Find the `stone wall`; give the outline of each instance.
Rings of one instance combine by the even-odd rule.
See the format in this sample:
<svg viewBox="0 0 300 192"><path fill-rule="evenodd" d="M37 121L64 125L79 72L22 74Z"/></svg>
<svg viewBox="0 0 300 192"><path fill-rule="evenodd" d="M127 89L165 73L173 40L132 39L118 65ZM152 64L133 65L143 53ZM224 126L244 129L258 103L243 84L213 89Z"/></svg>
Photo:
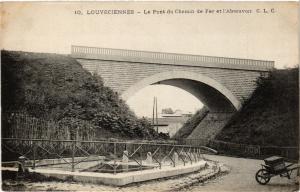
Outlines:
<svg viewBox="0 0 300 192"><path fill-rule="evenodd" d="M231 118L233 114L231 113L208 113L206 116L193 131L188 137L187 139L191 140L195 140L196 144L198 140L200 140L204 142L207 142L214 139L219 132L220 132L230 119ZM205 144L207 143L203 143L201 144Z"/></svg>
<svg viewBox="0 0 300 192"><path fill-rule="evenodd" d="M190 66L166 65L157 64L137 63L125 62L111 61L97 60L77 59L77 61L81 63L83 67L92 73L97 73L103 78L105 85L110 87L117 92L121 94L134 84L140 81L145 78L159 73L171 71L185 71L189 72L198 73L209 77L219 82L232 92L238 99L243 100L243 98L247 98L252 93L256 86L255 81L261 74L266 72L259 71L237 70L217 68L210 68Z"/></svg>

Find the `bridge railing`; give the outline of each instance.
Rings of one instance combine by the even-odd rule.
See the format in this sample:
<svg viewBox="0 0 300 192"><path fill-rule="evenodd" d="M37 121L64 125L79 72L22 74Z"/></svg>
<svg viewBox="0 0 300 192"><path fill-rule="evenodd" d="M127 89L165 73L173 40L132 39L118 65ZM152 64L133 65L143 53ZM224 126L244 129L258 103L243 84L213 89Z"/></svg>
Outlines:
<svg viewBox="0 0 300 192"><path fill-rule="evenodd" d="M208 66L214 67L217 64L223 64L217 67L222 67L247 66L251 66L251 69L261 69L269 70L274 68L274 61L257 60L247 59L232 58L220 57L209 56L197 55L185 54L167 53L157 52L143 51L131 50L115 49L94 47L78 46L72 46L71 51L73 57L77 58L83 58L87 57L93 59L101 59L122 60L127 61L156 63L166 64L189 65L197 65L205 63ZM210 64L216 64L214 65L208 65ZM229 64L231 66L225 66Z"/></svg>

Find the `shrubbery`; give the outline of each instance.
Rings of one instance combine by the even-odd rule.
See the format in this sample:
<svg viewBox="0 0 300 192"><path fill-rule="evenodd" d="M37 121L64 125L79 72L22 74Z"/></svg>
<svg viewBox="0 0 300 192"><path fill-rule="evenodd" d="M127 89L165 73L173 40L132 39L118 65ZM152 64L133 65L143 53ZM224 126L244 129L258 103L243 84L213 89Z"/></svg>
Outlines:
<svg viewBox="0 0 300 192"><path fill-rule="evenodd" d="M90 121L95 128L100 132L99 137L101 137L101 130L105 130L111 132L111 137L130 138L147 138L149 139L158 137L158 135L152 128L149 122L144 119L138 119L125 103L119 98L118 94L114 92L109 88L104 86L100 77L96 75L92 75L83 69L81 65L74 59L67 56L55 54L31 53L7 51L1 51L2 61L2 68L1 72L2 78L2 113L14 111L23 112L32 116L48 120L61 121L66 121L67 118L77 119L76 124L80 124L80 121Z"/></svg>

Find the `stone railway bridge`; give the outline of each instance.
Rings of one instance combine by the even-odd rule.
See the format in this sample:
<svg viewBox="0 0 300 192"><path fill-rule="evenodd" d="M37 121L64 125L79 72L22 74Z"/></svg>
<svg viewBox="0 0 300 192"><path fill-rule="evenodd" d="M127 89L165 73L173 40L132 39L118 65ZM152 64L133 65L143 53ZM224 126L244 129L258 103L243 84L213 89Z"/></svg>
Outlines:
<svg viewBox="0 0 300 192"><path fill-rule="evenodd" d="M274 68L274 61L269 61L229 58L208 56L168 53L142 51L115 49L102 48L78 46L72 46L71 56L77 60L86 69L92 73L100 74L103 79L104 84L120 94L123 99L126 100L144 87L155 84L160 84L171 85L182 89L192 94L196 97L209 108L211 114L216 113L232 113L240 109L244 100L250 97L256 87L256 80L259 76L268 74L268 72ZM208 119L214 119L211 115Z"/></svg>

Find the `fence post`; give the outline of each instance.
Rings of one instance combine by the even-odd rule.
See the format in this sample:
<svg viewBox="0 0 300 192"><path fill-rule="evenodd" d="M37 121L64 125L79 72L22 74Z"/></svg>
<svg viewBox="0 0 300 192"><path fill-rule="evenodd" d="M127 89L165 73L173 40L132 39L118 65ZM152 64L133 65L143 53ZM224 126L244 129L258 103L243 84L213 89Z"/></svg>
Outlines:
<svg viewBox="0 0 300 192"><path fill-rule="evenodd" d="M72 172L76 171L75 170L75 163L74 159L75 153L75 148L76 142L74 139L72 142Z"/></svg>
<svg viewBox="0 0 300 192"><path fill-rule="evenodd" d="M33 150L33 164L32 169L35 169L36 165L36 145L34 141L35 140L32 140Z"/></svg>
<svg viewBox="0 0 300 192"><path fill-rule="evenodd" d="M143 159L142 153L141 151L140 160L140 167L139 167L141 171L142 169L142 165L143 161L142 163Z"/></svg>
<svg viewBox="0 0 300 192"><path fill-rule="evenodd" d="M27 172L28 174L28 170L25 165L26 164L25 159L26 161L26 157L24 156L20 156L18 159L18 166L17 179L18 177L20 178L24 177Z"/></svg>
<svg viewBox="0 0 300 192"><path fill-rule="evenodd" d="M114 173L112 174L116 174L116 160L114 160L114 166L113 164Z"/></svg>
<svg viewBox="0 0 300 192"><path fill-rule="evenodd" d="M193 147L193 156L195 160L195 162L198 162L198 159L196 155L196 149L197 148Z"/></svg>
<svg viewBox="0 0 300 192"><path fill-rule="evenodd" d="M178 154L179 153L175 152L173 154L174 162L173 160L174 166L175 168L178 162Z"/></svg>
<svg viewBox="0 0 300 192"><path fill-rule="evenodd" d="M117 144L118 143L114 142L114 159L116 159L117 155Z"/></svg>
<svg viewBox="0 0 300 192"><path fill-rule="evenodd" d="M139 149L140 151L139 155L140 153L140 162L139 169L142 170L142 165L143 161L142 163L143 159L143 153L142 148Z"/></svg>

